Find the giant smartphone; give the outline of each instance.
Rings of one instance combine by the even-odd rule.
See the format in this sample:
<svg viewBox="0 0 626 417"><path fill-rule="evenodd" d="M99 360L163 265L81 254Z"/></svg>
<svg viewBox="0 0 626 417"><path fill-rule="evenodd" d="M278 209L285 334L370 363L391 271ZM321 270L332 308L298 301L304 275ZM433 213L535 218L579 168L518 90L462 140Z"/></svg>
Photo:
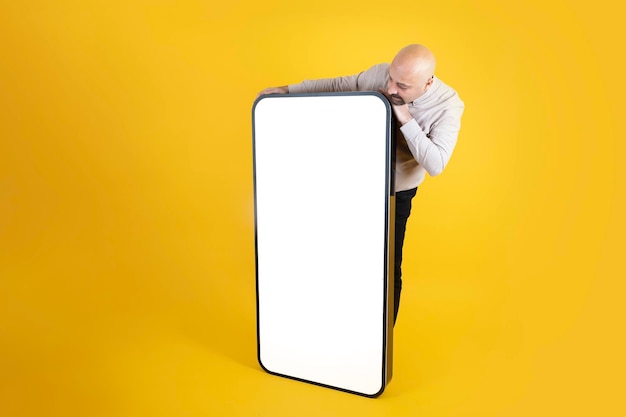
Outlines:
<svg viewBox="0 0 626 417"><path fill-rule="evenodd" d="M370 397L380 396L391 377L392 361L393 300L394 184L392 161L395 155L391 123L391 108L385 96L375 92L263 95L253 105L253 141L258 360L263 369L270 373Z"/></svg>

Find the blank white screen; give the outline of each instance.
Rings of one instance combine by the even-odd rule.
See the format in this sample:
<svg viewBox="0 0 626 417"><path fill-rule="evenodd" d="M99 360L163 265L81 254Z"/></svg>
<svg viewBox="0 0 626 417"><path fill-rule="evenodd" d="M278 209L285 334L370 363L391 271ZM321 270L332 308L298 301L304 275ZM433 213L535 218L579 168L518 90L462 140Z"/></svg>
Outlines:
<svg viewBox="0 0 626 417"><path fill-rule="evenodd" d="M383 375L385 316L385 297L387 198L389 192L388 155L388 107L378 95L317 95L313 96L267 96L257 102L254 112L254 128L259 356L261 364L271 372L370 395L376 394L384 386Z"/></svg>

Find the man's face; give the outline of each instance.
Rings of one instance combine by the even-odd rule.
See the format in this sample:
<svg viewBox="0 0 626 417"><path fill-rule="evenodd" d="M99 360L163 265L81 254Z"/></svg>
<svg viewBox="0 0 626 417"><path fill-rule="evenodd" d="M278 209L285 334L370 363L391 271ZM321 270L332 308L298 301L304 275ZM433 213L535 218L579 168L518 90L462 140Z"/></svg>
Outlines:
<svg viewBox="0 0 626 417"><path fill-rule="evenodd" d="M424 94L432 82L432 76L425 80L421 74L413 72L409 65L398 63L394 60L391 65L389 71L389 78L387 84L387 92L390 98L391 103L395 105L401 105L412 102Z"/></svg>

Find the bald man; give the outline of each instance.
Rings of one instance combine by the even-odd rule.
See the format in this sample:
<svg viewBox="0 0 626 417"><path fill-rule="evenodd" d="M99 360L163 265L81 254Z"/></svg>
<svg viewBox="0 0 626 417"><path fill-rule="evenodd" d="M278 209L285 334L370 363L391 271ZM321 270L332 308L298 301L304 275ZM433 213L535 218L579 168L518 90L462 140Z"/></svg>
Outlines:
<svg viewBox="0 0 626 417"><path fill-rule="evenodd" d="M402 287L402 272L401 268L403 245L407 221L411 211L412 201L420 184L424 181L426 172L431 176L439 175L446 166L456 145L464 104L455 91L434 75L436 61L432 52L426 46L414 44L401 49L390 64L378 64L356 75L334 78L305 81L299 84L268 88L260 92L259 96L269 94L368 91L379 91L386 95L391 104L397 124L395 177L396 205L395 223L394 322L397 318Z"/></svg>

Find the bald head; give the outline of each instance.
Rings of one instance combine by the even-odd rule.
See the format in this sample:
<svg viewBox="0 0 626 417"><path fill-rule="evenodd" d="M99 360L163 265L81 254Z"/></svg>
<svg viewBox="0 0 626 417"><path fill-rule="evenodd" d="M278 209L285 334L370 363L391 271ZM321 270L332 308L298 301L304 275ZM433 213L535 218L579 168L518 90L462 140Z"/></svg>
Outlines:
<svg viewBox="0 0 626 417"><path fill-rule="evenodd" d="M425 46L417 44L409 45L401 49L393 60L396 66L402 67L409 73L417 75L424 81L433 76L435 68L435 58L432 52Z"/></svg>
<svg viewBox="0 0 626 417"><path fill-rule="evenodd" d="M433 54L427 47L417 44L413 44L403 48L397 53L390 66L389 73L388 92L392 97L392 102L400 103L401 101L410 102L415 100L425 93L432 84L435 67L435 58Z"/></svg>

